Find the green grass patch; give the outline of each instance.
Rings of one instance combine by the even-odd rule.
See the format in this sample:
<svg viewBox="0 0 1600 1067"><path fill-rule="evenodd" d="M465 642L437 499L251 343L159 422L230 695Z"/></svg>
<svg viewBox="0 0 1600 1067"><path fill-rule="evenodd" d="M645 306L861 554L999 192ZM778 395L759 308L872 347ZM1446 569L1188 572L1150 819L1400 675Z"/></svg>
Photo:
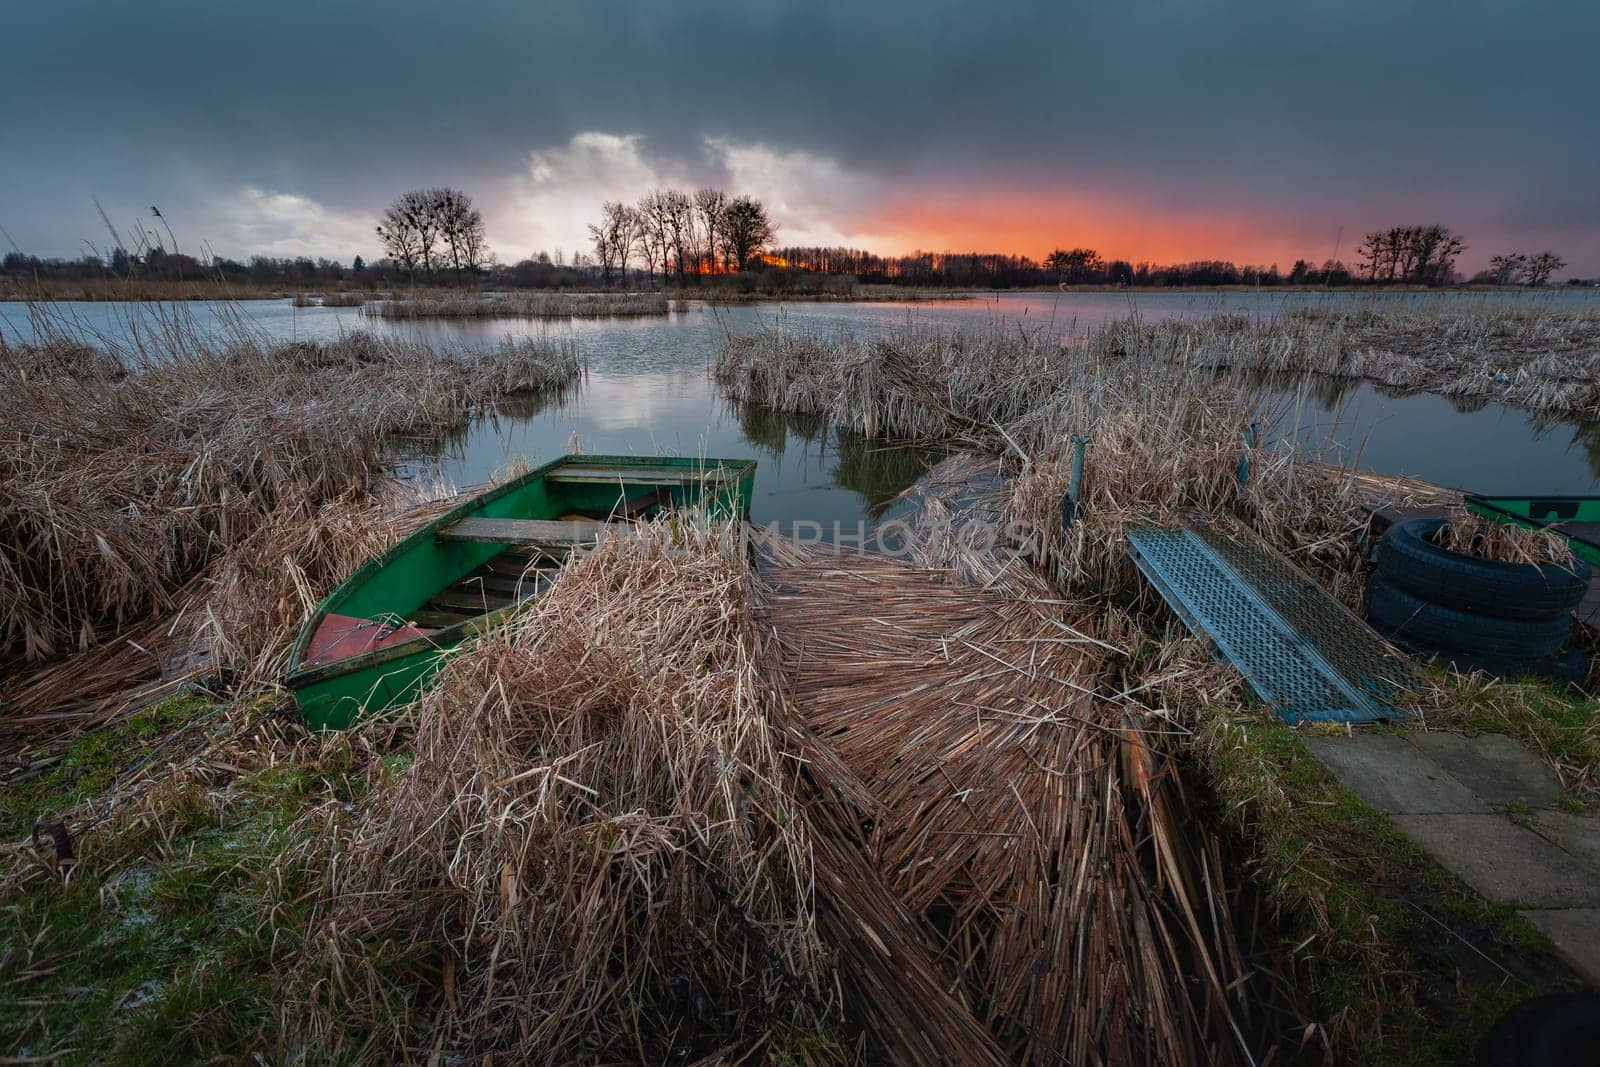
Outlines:
<svg viewBox="0 0 1600 1067"><path fill-rule="evenodd" d="M178 697L154 704L133 714L126 722L91 732L76 740L55 764L37 778L13 784L0 792L0 831L10 838L28 835L36 819L58 813L110 788L120 775L132 768L178 729L196 722L212 711L212 704L199 697Z"/></svg>
<svg viewBox="0 0 1600 1067"><path fill-rule="evenodd" d="M1553 957L1543 936L1508 908L1485 900L1436 863L1383 816L1342 787L1302 743L1296 731L1266 713L1214 719L1204 728L1208 773L1232 833L1239 838L1254 880L1275 909L1295 983L1345 1045L1351 1062L1408 1064L1453 1063L1467 1060L1487 1027L1517 999L1569 983L1568 971Z"/></svg>
<svg viewBox="0 0 1600 1067"><path fill-rule="evenodd" d="M55 1056L66 1062L149 1062L155 1053L164 1062L243 1059L254 1049L273 1046L278 1009L293 995L278 963L297 951L304 920L297 903L301 873L284 858L298 840L300 820L316 803L359 796L363 784L349 758L336 755L315 768L287 763L246 770L223 782L205 774L160 794L158 818L87 835L78 865L63 877L35 878L0 904L0 979L14 1005L0 1014L0 1046L19 1056ZM77 743L51 772L7 799L6 823L26 830L35 818L63 811L112 784L123 771L145 758L158 740L211 710L199 701L170 701ZM158 820L159 834L141 824Z"/></svg>

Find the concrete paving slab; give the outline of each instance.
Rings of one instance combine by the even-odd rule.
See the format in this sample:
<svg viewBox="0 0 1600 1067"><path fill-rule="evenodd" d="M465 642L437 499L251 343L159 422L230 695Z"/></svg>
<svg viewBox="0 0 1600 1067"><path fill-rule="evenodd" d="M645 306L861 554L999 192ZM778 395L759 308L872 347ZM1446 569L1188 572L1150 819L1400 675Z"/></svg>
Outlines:
<svg viewBox="0 0 1600 1067"><path fill-rule="evenodd" d="M1518 913L1548 936L1556 950L1591 983L1600 984L1600 909L1569 909L1527 910Z"/></svg>
<svg viewBox="0 0 1600 1067"><path fill-rule="evenodd" d="M1561 795L1561 782L1549 765L1515 739L1505 735L1485 734L1472 737L1442 731L1417 731L1407 737L1411 743L1453 778L1471 790L1490 805L1526 804L1535 807L1548 807Z"/></svg>
<svg viewBox="0 0 1600 1067"><path fill-rule="evenodd" d="M1546 839L1498 814L1400 814L1393 817L1397 826L1443 865L1489 899L1539 908L1600 907L1600 880L1592 870Z"/></svg>
<svg viewBox="0 0 1600 1067"><path fill-rule="evenodd" d="M1533 813L1529 820L1534 830L1598 872L1600 872L1600 818L1590 815L1580 815L1554 810L1543 810Z"/></svg>
<svg viewBox="0 0 1600 1067"><path fill-rule="evenodd" d="M1489 812L1489 806L1424 755L1396 735L1364 732L1351 735L1324 736L1306 735L1302 739L1309 749L1345 786L1366 802L1384 813L1442 813Z"/></svg>

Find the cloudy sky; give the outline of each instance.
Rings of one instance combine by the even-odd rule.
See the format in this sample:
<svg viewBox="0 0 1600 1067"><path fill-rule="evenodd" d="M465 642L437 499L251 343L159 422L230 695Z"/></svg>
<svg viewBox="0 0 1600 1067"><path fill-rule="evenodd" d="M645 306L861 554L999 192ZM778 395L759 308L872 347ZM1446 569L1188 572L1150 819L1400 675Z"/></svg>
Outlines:
<svg viewBox="0 0 1600 1067"><path fill-rule="evenodd" d="M120 227L144 225L157 204L185 246L231 255L377 255L371 224L392 196L416 185L456 184L478 200L499 259L578 248L599 203L662 185L716 183L767 201L786 244L849 244L891 254L921 249L991 249L1040 256L1056 245L1089 245L1112 257L1166 261L1211 257L1266 263L1351 255L1365 229L1438 220L1466 234L1468 270L1500 250L1557 250L1577 273L1600 274L1600 7L1590 0L1481 2L1178 0L1132 3L771 0L521 3L343 2L53 2L7 5L0 34L0 242L43 255L72 255L108 241L94 202Z"/></svg>

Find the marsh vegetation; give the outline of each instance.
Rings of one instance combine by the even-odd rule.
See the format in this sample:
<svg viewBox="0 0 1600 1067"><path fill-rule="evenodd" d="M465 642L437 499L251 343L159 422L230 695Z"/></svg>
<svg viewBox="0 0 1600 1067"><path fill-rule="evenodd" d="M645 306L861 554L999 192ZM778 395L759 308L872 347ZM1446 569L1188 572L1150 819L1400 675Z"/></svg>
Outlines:
<svg viewBox="0 0 1600 1067"><path fill-rule="evenodd" d="M855 431L838 460L884 496L862 454L891 438L954 454L922 479L913 558L838 561L778 540L755 573L718 530L666 523L579 559L514 624L462 649L413 708L337 735L306 735L273 687L288 641L306 610L362 561L444 506L381 479L396 438L440 434L503 395L549 395L581 370L571 346L530 342L434 354L397 340L221 345L182 335L156 358L63 341L6 350L9 486L40 485L7 516L8 559L36 568L18 588L40 600L8 630L12 660L43 659L4 691L10 765L0 978L28 991L30 1011L4 1021L6 1042L35 1056L96 1048L127 1056L155 1042L193 1059L266 1052L363 1063L430 1055L658 1060L718 1056L844 1062L878 1058L1015 1062L1237 1059L1321 1048L1332 1059L1461 1054L1507 998L1569 980L1532 932L1439 870L1321 771L1297 739L1187 636L1126 560L1125 529L1199 514L1260 534L1349 604L1360 597L1367 480L1272 443L1280 406L1200 348L1269 329L1230 317L1170 326L1119 322L1066 342L1050 329L897 327L869 337L780 326L725 338L712 370L756 441ZM1537 744L1579 805L1597 796L1592 708L1540 688L1438 676L1421 695L1430 724L1501 729ZM1076 433L1090 439L1071 524L1062 525ZM1462 941L1519 976L1458 966ZM896 487L921 469L923 452L899 452L888 479ZM951 533L970 520L994 529L978 546ZM1530 346L1562 329L1545 321L1514 334ZM130 715L130 690L170 698ZM73 590L59 617L40 590ZM185 657L176 674L148 650ZM201 686L171 700L173 678Z"/></svg>
<svg viewBox="0 0 1600 1067"><path fill-rule="evenodd" d="M669 310L669 298L659 293L612 294L606 293L455 293L426 296L398 296L363 306L362 315L393 319L462 318L597 318L666 315Z"/></svg>
<svg viewBox="0 0 1600 1067"><path fill-rule="evenodd" d="M0 655L35 661L75 648L88 648L129 623L169 604L169 594L210 557L242 542L277 512L312 509L345 493L371 488L383 474L386 446L400 436L429 436L459 424L496 397L545 389L571 380L580 370L573 346L529 340L483 349L436 350L389 338L356 333L334 343L265 344L243 335L223 344L185 335L182 344L155 350L106 351L62 339L0 350L0 430L6 441L0 463Z"/></svg>

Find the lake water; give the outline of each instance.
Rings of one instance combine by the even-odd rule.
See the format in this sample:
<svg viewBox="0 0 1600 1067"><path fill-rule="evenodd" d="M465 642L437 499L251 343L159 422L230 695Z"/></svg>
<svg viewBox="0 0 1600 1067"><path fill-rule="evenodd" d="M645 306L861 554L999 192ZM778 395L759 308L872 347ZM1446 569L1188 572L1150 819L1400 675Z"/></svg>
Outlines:
<svg viewBox="0 0 1600 1067"><path fill-rule="evenodd" d="M720 395L707 370L719 336L752 331L782 319L793 327L868 334L909 324L972 326L996 323L1071 333L1135 312L1147 318L1202 315L1229 309L1269 315L1285 306L1348 301L1539 301L1600 306L1600 294L1560 289L1547 294L1442 294L1194 293L1006 294L956 301L767 304L713 308L694 303L663 317L545 323L520 319L401 322L367 318L352 308L293 308L287 300L225 305L195 303L140 309L109 303L64 303L45 306L57 325L93 340L152 330L152 316L184 315L203 330L219 330L234 316L273 339L327 339L358 328L412 334L434 341L478 342L529 334L574 338L589 369L585 381L558 399L513 402L408 463L408 471L465 486L483 481L516 458L536 464L569 451L750 457L759 460L753 516L763 522L813 521L849 531L893 513L890 503L937 456L912 450L887 448L807 419L732 403ZM1295 398L1299 440L1316 449L1343 450L1363 467L1489 493L1600 494L1600 425L1540 420L1497 403L1468 408L1429 393L1394 398L1371 386L1322 379L1284 393ZM34 333L25 305L0 302L0 329L8 339L26 339Z"/></svg>

